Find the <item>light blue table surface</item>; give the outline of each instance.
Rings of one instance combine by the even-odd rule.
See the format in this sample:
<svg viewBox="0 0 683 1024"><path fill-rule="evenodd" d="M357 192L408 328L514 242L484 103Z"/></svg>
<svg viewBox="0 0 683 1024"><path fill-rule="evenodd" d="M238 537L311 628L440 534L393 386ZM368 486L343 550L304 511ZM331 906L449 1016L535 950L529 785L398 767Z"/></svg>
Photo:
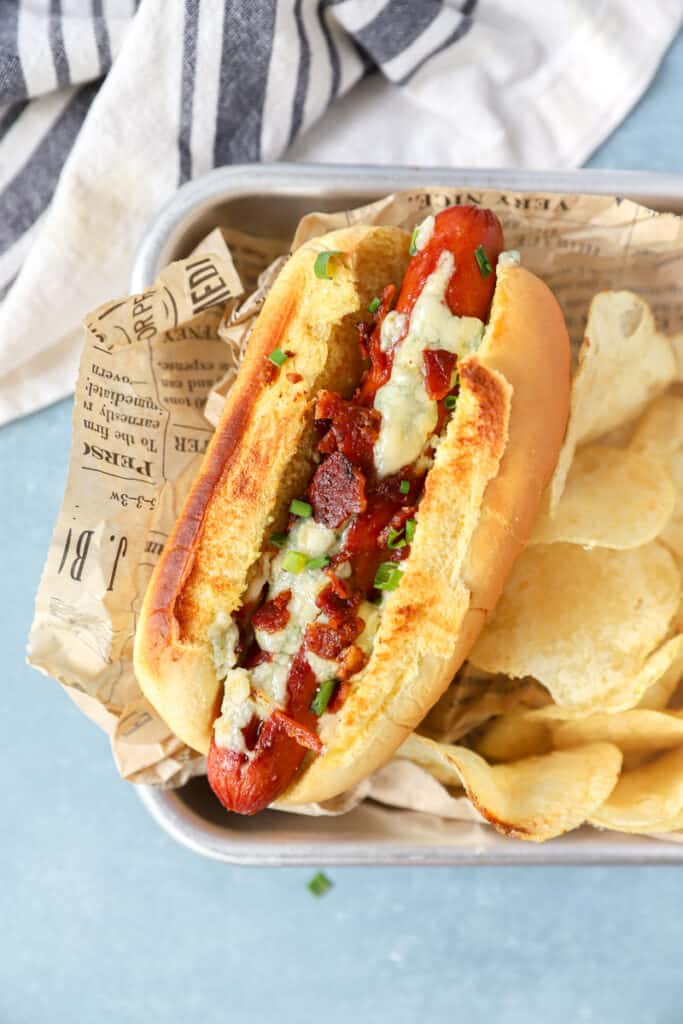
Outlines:
<svg viewBox="0 0 683 1024"><path fill-rule="evenodd" d="M80 714L57 685L24 665L23 658L35 590L62 493L70 436L70 401L61 404L0 430L0 479L4 480L0 626L5 677L0 688L0 776L2 783L0 854L0 1024L96 1022L102 1024L161 1021L310 1022L388 1021L621 1022L672 1024L683 1020L683 874L677 868L330 869L335 888L318 900L306 891L310 869L234 869L201 859L173 843L149 818L132 789L117 778L105 737ZM683 170L683 34L669 52L648 94L590 163L599 167Z"/></svg>

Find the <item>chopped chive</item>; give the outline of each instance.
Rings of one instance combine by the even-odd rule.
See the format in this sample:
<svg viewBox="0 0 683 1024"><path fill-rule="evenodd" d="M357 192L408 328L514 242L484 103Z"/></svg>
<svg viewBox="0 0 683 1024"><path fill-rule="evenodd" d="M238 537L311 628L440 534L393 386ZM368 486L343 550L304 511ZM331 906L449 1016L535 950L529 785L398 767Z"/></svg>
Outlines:
<svg viewBox="0 0 683 1024"><path fill-rule="evenodd" d="M312 506L307 502L295 498L290 505L289 511L296 516L303 518L309 518L312 514Z"/></svg>
<svg viewBox="0 0 683 1024"><path fill-rule="evenodd" d="M319 897L325 894L328 890L332 888L333 884L329 878L322 872L317 872L310 880L307 884L308 889L315 897Z"/></svg>
<svg viewBox="0 0 683 1024"><path fill-rule="evenodd" d="M405 528L405 533L406 539L408 543L412 543L415 534L416 526L416 520L411 518L406 521Z"/></svg>
<svg viewBox="0 0 683 1024"><path fill-rule="evenodd" d="M444 406L446 410L452 411L456 407L457 401L457 395L447 395L444 400Z"/></svg>
<svg viewBox="0 0 683 1024"><path fill-rule="evenodd" d="M493 269L487 254L482 244L479 244L474 254L482 277L486 278L491 274Z"/></svg>
<svg viewBox="0 0 683 1024"><path fill-rule="evenodd" d="M286 571L295 574L299 574L307 567L308 559L305 553L292 550L286 553L282 563L282 568Z"/></svg>
<svg viewBox="0 0 683 1024"><path fill-rule="evenodd" d="M397 588L402 578L403 572L394 562L384 562L379 565L376 573L373 585L378 590L392 591Z"/></svg>
<svg viewBox="0 0 683 1024"><path fill-rule="evenodd" d="M335 687L337 680L333 678L320 683L310 706L310 710L318 716L322 715L328 705Z"/></svg>
<svg viewBox="0 0 683 1024"><path fill-rule="evenodd" d="M368 313L374 314L378 309L380 305L380 301L381 301L379 297L373 298L368 307Z"/></svg>
<svg viewBox="0 0 683 1024"><path fill-rule="evenodd" d="M405 495L409 493L410 487L410 483L406 478L400 481L399 489L401 494Z"/></svg>
<svg viewBox="0 0 683 1024"><path fill-rule="evenodd" d="M329 264L331 257L335 256L342 255L341 251L337 250L320 252L316 257L314 265L314 272L316 276L321 279L331 279L333 275L330 273Z"/></svg>
<svg viewBox="0 0 683 1024"><path fill-rule="evenodd" d="M390 527L387 539L387 545L390 549L395 550L405 546L407 542L403 535L403 530L396 530ZM394 564L392 563L384 563L387 564Z"/></svg>
<svg viewBox="0 0 683 1024"><path fill-rule="evenodd" d="M413 230L411 236L409 247L409 255L414 255L417 251L416 240L417 242L417 235L419 230L419 226L416 226Z"/></svg>
<svg viewBox="0 0 683 1024"><path fill-rule="evenodd" d="M330 564L330 558L327 556L321 556L323 557L309 558L306 567L309 570L315 570L323 568Z"/></svg>
<svg viewBox="0 0 683 1024"><path fill-rule="evenodd" d="M285 363L288 357L280 348L276 348L269 354L268 359L277 366L280 367Z"/></svg>
<svg viewBox="0 0 683 1024"><path fill-rule="evenodd" d="M282 548L286 543L288 539L288 534L284 532L272 534L270 538L270 544L278 548Z"/></svg>

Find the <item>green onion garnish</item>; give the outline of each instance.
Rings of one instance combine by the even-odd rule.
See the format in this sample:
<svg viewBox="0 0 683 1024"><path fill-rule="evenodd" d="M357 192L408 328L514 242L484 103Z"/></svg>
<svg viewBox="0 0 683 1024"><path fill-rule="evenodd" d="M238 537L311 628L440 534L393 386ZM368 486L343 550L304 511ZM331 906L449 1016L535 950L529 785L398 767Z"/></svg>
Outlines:
<svg viewBox="0 0 683 1024"><path fill-rule="evenodd" d="M322 872L317 872L310 880L307 884L308 889L314 896L319 897L325 894L333 885L330 879Z"/></svg>
<svg viewBox="0 0 683 1024"><path fill-rule="evenodd" d="M280 348L276 348L269 354L268 359L277 366L280 367L285 363L288 357Z"/></svg>
<svg viewBox="0 0 683 1024"><path fill-rule="evenodd" d="M312 514L312 506L307 502L295 498L290 505L289 511L293 514L302 518L309 518Z"/></svg>
<svg viewBox="0 0 683 1024"><path fill-rule="evenodd" d="M416 226L413 230L411 236L409 247L409 255L413 256L417 252L417 248L416 244L417 236L419 230L419 226Z"/></svg>
<svg viewBox="0 0 683 1024"><path fill-rule="evenodd" d="M307 555L301 552L291 550L286 553L282 563L282 566L285 571L295 574L299 574L307 567L308 559Z"/></svg>
<svg viewBox="0 0 683 1024"><path fill-rule="evenodd" d="M482 244L480 244L476 249L474 254L482 277L486 278L491 274L493 269L487 254Z"/></svg>
<svg viewBox="0 0 683 1024"><path fill-rule="evenodd" d="M380 301L381 301L379 297L373 298L368 307L368 312L372 314L376 312L380 305Z"/></svg>
<svg viewBox="0 0 683 1024"><path fill-rule="evenodd" d="M378 590L392 591L397 588L404 572L393 562L384 562L379 565L376 573L373 585Z"/></svg>
<svg viewBox="0 0 683 1024"><path fill-rule="evenodd" d="M323 568L330 564L330 558L327 556L321 556L323 557L309 558L306 567L309 570L315 570Z"/></svg>
<svg viewBox="0 0 683 1024"><path fill-rule="evenodd" d="M410 487L410 482L405 479L400 481L399 489L401 494L405 495L409 493Z"/></svg>
<svg viewBox="0 0 683 1024"><path fill-rule="evenodd" d="M320 684L312 701L309 709L318 716L322 715L329 703L336 684L336 679L332 678Z"/></svg>
<svg viewBox="0 0 683 1024"><path fill-rule="evenodd" d="M447 395L444 400L444 406L446 410L452 411L456 407L457 401L457 395Z"/></svg>
<svg viewBox="0 0 683 1024"><path fill-rule="evenodd" d="M288 537L288 533L284 532L272 534L270 538L270 544L278 548L282 548L286 544Z"/></svg>
<svg viewBox="0 0 683 1024"><path fill-rule="evenodd" d="M387 546L393 550L398 549L406 545L407 542L403 535L403 530L396 530L390 527L387 539ZM387 564L394 564L392 563L384 563Z"/></svg>
<svg viewBox="0 0 683 1024"><path fill-rule="evenodd" d="M416 519L407 519L405 526L405 533L406 539L408 543L412 543L415 534L416 526Z"/></svg>
<svg viewBox="0 0 683 1024"><path fill-rule="evenodd" d="M329 271L329 262L332 256L342 255L341 251L337 250L320 252L316 257L314 265L314 272L316 276L321 279L331 279L333 275Z"/></svg>

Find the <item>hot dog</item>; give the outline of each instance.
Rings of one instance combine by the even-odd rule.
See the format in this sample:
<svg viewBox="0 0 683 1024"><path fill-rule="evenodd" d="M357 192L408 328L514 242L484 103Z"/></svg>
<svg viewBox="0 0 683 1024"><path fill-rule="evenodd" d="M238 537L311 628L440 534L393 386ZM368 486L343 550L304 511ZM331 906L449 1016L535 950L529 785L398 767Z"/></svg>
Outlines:
<svg viewBox="0 0 683 1024"><path fill-rule="evenodd" d="M530 533L543 489L553 471L565 429L569 402L569 344L562 314L547 286L505 254L501 224L489 210L454 206L430 217L411 236L397 228L359 227L332 233L297 250L276 280L252 333L246 356L203 465L148 587L136 634L135 668L144 693L178 736L208 756L208 781L226 808L251 815L274 802L291 805L326 799L344 790L385 762L441 695L473 643Z"/></svg>

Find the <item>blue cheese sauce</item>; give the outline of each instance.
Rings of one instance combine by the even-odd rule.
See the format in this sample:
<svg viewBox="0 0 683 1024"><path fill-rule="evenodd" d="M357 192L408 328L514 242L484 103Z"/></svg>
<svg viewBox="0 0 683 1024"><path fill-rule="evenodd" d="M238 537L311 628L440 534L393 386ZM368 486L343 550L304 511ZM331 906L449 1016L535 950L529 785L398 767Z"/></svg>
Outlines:
<svg viewBox="0 0 683 1024"><path fill-rule="evenodd" d="M378 476L383 477L394 474L420 457L436 427L438 415L437 402L427 394L423 352L432 349L447 350L461 358L477 349L483 336L484 324L479 318L454 316L451 312L445 298L447 287L455 268L454 255L447 250L440 255L436 268L426 280L424 287L413 308L404 339L396 344L406 318L401 314L388 314L382 325L380 345L385 352L395 347L390 379L377 390L374 407L382 414L379 436L374 448L374 460Z"/></svg>

